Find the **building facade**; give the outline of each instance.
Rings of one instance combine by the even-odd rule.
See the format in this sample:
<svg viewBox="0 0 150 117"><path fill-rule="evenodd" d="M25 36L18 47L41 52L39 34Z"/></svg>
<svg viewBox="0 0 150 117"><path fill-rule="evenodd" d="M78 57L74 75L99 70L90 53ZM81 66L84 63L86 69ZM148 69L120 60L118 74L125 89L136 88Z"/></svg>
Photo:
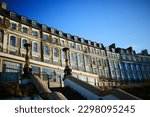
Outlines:
<svg viewBox="0 0 150 117"><path fill-rule="evenodd" d="M68 33L65 33L57 29L41 24L34 20L31 20L24 16L19 15L14 12L6 10L6 4L1 2L0 15L0 72L18 72L22 75L23 66L24 68L25 59L24 59L26 51L23 45L26 43L30 43L32 45L31 50L31 58L30 62L32 69L33 73L40 75L40 77L44 79L44 74L51 76L57 74L58 77L63 78L65 63L65 53L62 49L65 47L69 47L69 53L70 65L73 70L72 73L76 77L93 85L99 86L104 84L107 85L117 81L118 82L126 81L127 82L140 82L146 80L150 78L150 56L146 53L136 54L132 47L125 49L115 47L115 44L113 44L108 47L104 47L104 45L100 43L95 42L76 36L74 36Z"/></svg>

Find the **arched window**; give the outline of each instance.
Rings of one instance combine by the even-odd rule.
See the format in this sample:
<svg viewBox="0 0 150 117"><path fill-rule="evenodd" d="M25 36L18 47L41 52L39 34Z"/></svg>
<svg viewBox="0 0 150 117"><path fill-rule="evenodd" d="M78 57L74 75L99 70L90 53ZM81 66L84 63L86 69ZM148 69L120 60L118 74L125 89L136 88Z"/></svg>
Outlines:
<svg viewBox="0 0 150 117"><path fill-rule="evenodd" d="M37 43L33 43L33 50L34 52L38 52L38 44Z"/></svg>
<svg viewBox="0 0 150 117"><path fill-rule="evenodd" d="M81 62L79 63L83 62L83 58L81 54L78 54L78 62Z"/></svg>
<svg viewBox="0 0 150 117"><path fill-rule="evenodd" d="M44 53L45 55L49 55L49 48L46 44L44 47Z"/></svg>
<svg viewBox="0 0 150 117"><path fill-rule="evenodd" d="M16 45L16 37L14 36L10 36L10 45L15 47Z"/></svg>
<svg viewBox="0 0 150 117"><path fill-rule="evenodd" d="M89 59L88 55L84 55L84 58L85 64L89 64Z"/></svg>
<svg viewBox="0 0 150 117"><path fill-rule="evenodd" d="M59 57L59 50L57 48L53 48L53 53L54 57Z"/></svg>
<svg viewBox="0 0 150 117"><path fill-rule="evenodd" d="M66 55L64 51L62 51L62 58L65 59L66 59Z"/></svg>
<svg viewBox="0 0 150 117"><path fill-rule="evenodd" d="M27 42L26 38L25 40L24 38L22 41L22 46L25 50L24 44L28 43Z"/></svg>
<svg viewBox="0 0 150 117"><path fill-rule="evenodd" d="M74 53L70 53L70 57L71 61L76 61L76 58Z"/></svg>

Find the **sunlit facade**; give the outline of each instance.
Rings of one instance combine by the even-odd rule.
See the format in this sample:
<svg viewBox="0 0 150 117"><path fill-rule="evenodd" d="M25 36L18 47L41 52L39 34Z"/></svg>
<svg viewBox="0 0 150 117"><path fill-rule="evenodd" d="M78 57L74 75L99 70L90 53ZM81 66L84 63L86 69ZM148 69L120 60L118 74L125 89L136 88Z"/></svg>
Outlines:
<svg viewBox="0 0 150 117"><path fill-rule="evenodd" d="M150 78L150 57L147 52L147 54L136 54L135 51L130 48L124 49L120 48L116 48L114 44L113 44L108 47L104 47L104 45L100 43L95 42L76 36L72 35L68 33L65 33L57 29L39 23L34 20L31 20L24 16L21 16L14 12L6 10L5 8L1 8L0 11L0 72L18 72L22 75L25 59L24 59L26 51L23 45L26 43L30 43L32 45L31 50L31 57L30 64L32 68L33 73L40 75L43 80L45 74L50 76L56 74L59 78L63 78L65 63L65 53L61 50L65 47L70 48L69 53L70 65L73 70L72 74L78 78L87 82L94 85L99 86L105 83L105 85L112 84L109 82L116 81L128 81L133 83L142 81L146 79Z"/></svg>

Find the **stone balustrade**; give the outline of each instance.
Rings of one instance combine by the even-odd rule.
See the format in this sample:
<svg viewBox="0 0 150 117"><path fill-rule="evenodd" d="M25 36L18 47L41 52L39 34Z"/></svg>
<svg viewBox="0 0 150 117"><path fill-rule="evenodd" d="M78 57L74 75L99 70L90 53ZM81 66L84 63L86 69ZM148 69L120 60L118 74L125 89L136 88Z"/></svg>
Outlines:
<svg viewBox="0 0 150 117"><path fill-rule="evenodd" d="M90 100L101 100L99 99L108 100L139 100L139 98L137 98L137 97L130 94L120 89L114 88L111 89L106 91L94 86L87 83L71 75L67 75L66 77L65 75L64 81L64 85L67 86L68 86L76 91L82 95L86 98Z"/></svg>

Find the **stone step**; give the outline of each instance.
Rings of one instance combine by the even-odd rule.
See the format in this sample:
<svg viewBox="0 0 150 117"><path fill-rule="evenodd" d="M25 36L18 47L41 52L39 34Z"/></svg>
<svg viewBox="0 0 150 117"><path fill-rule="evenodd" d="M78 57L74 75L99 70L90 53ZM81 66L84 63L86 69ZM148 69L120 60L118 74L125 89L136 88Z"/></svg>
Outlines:
<svg viewBox="0 0 150 117"><path fill-rule="evenodd" d="M51 91L56 91L60 92L69 100L86 100L86 98L85 98L80 94L72 89L68 87L59 87L55 88L50 88Z"/></svg>

